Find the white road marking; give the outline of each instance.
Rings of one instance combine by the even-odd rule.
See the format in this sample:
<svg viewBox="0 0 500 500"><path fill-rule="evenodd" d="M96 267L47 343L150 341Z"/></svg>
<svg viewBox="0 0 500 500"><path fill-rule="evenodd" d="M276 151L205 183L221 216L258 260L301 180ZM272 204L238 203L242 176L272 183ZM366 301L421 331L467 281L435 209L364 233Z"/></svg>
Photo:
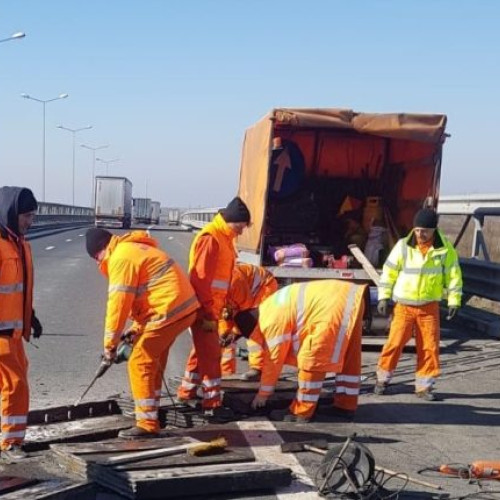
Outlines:
<svg viewBox="0 0 500 500"><path fill-rule="evenodd" d="M55 246L49 246L44 249L46 250L51 250L55 248Z"/></svg>
<svg viewBox="0 0 500 500"><path fill-rule="evenodd" d="M275 495L280 500L309 500L322 498L317 494L315 485L293 453L281 453L280 446L283 441L272 423L268 420L252 419L236 422L253 452L257 460L266 462L290 468L294 474L295 478L290 486L277 489Z"/></svg>
<svg viewBox="0 0 500 500"><path fill-rule="evenodd" d="M79 237L83 237L85 235L83 234L78 234Z"/></svg>
<svg viewBox="0 0 500 500"><path fill-rule="evenodd" d="M175 238L173 236L169 236L168 239L168 240L172 240Z"/></svg>
<svg viewBox="0 0 500 500"><path fill-rule="evenodd" d="M73 240L70 238L65 240L66 242L70 242Z"/></svg>

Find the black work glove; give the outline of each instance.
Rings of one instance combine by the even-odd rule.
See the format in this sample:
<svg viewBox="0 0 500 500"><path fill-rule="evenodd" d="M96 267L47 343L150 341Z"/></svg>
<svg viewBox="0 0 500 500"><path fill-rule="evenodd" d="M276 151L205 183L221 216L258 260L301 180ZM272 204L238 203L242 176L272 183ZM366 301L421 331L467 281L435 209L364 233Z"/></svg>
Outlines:
<svg viewBox="0 0 500 500"><path fill-rule="evenodd" d="M33 337L36 339L40 338L43 332L43 328L40 322L33 311L31 321L31 327L33 331Z"/></svg>
<svg viewBox="0 0 500 500"><path fill-rule="evenodd" d="M378 312L381 316L386 317L388 312L388 299L383 299L378 302L377 309Z"/></svg>
<svg viewBox="0 0 500 500"><path fill-rule="evenodd" d="M448 315L446 316L446 320L451 320L456 314L458 310L458 307L449 307L448 310Z"/></svg>

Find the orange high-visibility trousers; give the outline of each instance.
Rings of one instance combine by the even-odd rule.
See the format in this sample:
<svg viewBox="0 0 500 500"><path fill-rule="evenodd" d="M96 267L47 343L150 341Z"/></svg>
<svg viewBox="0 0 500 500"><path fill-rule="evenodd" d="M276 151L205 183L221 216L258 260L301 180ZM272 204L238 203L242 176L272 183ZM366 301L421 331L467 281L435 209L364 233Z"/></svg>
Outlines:
<svg viewBox="0 0 500 500"><path fill-rule="evenodd" d="M27 418L29 407L28 362L24 349L23 337L15 338L0 334L0 377L1 399L1 428L2 434L1 449L5 451L11 444L23 444L27 423Z"/></svg>
<svg viewBox="0 0 500 500"><path fill-rule="evenodd" d="M440 374L439 359L439 347L440 329L439 306L438 301L420 306L410 306L397 303L394 309L394 315L390 329L389 336L380 356L377 371L377 382L388 383L392 377L404 347L415 331L415 337L417 353L417 363L415 383L416 391L431 389L435 382L435 378Z"/></svg>
<svg viewBox="0 0 500 500"><path fill-rule="evenodd" d="M137 339L128 362L128 370L131 388L135 406L136 425L150 432L159 432L160 428L158 416L159 399L161 391L162 379L170 348L176 338L196 320L196 311L174 323L167 325L160 329L143 333Z"/></svg>
<svg viewBox="0 0 500 500"><path fill-rule="evenodd" d="M202 384L203 392L203 398L202 405L203 409L210 409L221 406L221 394L220 390L221 376L221 351L218 332L215 329L207 331L202 328L201 322L195 322L191 328L192 338L194 347L191 351L187 361L184 375L177 394L179 399L192 399L196 398L196 391L198 386Z"/></svg>
<svg viewBox="0 0 500 500"><path fill-rule="evenodd" d="M361 346L362 328L363 308L361 307L350 337L343 361L342 370L336 374L335 382L336 390L333 399L333 406L337 408L352 411L357 409L360 389L361 373ZM326 372L307 371L298 369L298 389L296 395L289 409L292 414L305 417L310 418L314 415L319 399Z"/></svg>

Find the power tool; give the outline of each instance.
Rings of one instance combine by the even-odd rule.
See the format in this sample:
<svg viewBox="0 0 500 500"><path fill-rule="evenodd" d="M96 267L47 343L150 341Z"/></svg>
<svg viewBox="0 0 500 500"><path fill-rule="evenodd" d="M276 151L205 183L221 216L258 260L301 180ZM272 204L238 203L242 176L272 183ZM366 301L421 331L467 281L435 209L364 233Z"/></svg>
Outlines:
<svg viewBox="0 0 500 500"><path fill-rule="evenodd" d="M122 336L122 342L118 345L115 358L112 361L103 357L94 377L91 382L80 397L75 402L73 406L77 406L89 391L97 380L105 374L112 364L119 364L127 361L130 357L133 347L133 339L131 334L127 333Z"/></svg>

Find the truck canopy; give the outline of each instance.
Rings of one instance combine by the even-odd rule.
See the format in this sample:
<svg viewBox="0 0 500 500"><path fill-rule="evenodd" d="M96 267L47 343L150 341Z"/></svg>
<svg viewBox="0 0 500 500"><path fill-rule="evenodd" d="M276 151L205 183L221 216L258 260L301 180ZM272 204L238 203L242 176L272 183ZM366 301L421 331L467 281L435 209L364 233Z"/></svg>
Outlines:
<svg viewBox="0 0 500 500"><path fill-rule="evenodd" d="M381 199L397 230L403 232L411 227L413 215L424 203L437 204L442 144L445 138L446 115L437 114L384 114L360 113L345 109L275 109L246 131L243 147L240 172L239 195L249 207L252 217L252 225L238 240L238 248L252 252L262 251L263 238L281 231L273 230L273 219L280 210L292 217L295 209L298 218L307 216L307 210L301 210L302 204L310 202L317 205L318 217L334 218L349 197L365 202L370 197ZM325 222L310 220L311 233L320 233ZM270 238L268 244L287 243L281 238ZM292 228L287 237L293 242L293 231L301 232ZM282 150L287 150L287 155L280 155Z"/></svg>

